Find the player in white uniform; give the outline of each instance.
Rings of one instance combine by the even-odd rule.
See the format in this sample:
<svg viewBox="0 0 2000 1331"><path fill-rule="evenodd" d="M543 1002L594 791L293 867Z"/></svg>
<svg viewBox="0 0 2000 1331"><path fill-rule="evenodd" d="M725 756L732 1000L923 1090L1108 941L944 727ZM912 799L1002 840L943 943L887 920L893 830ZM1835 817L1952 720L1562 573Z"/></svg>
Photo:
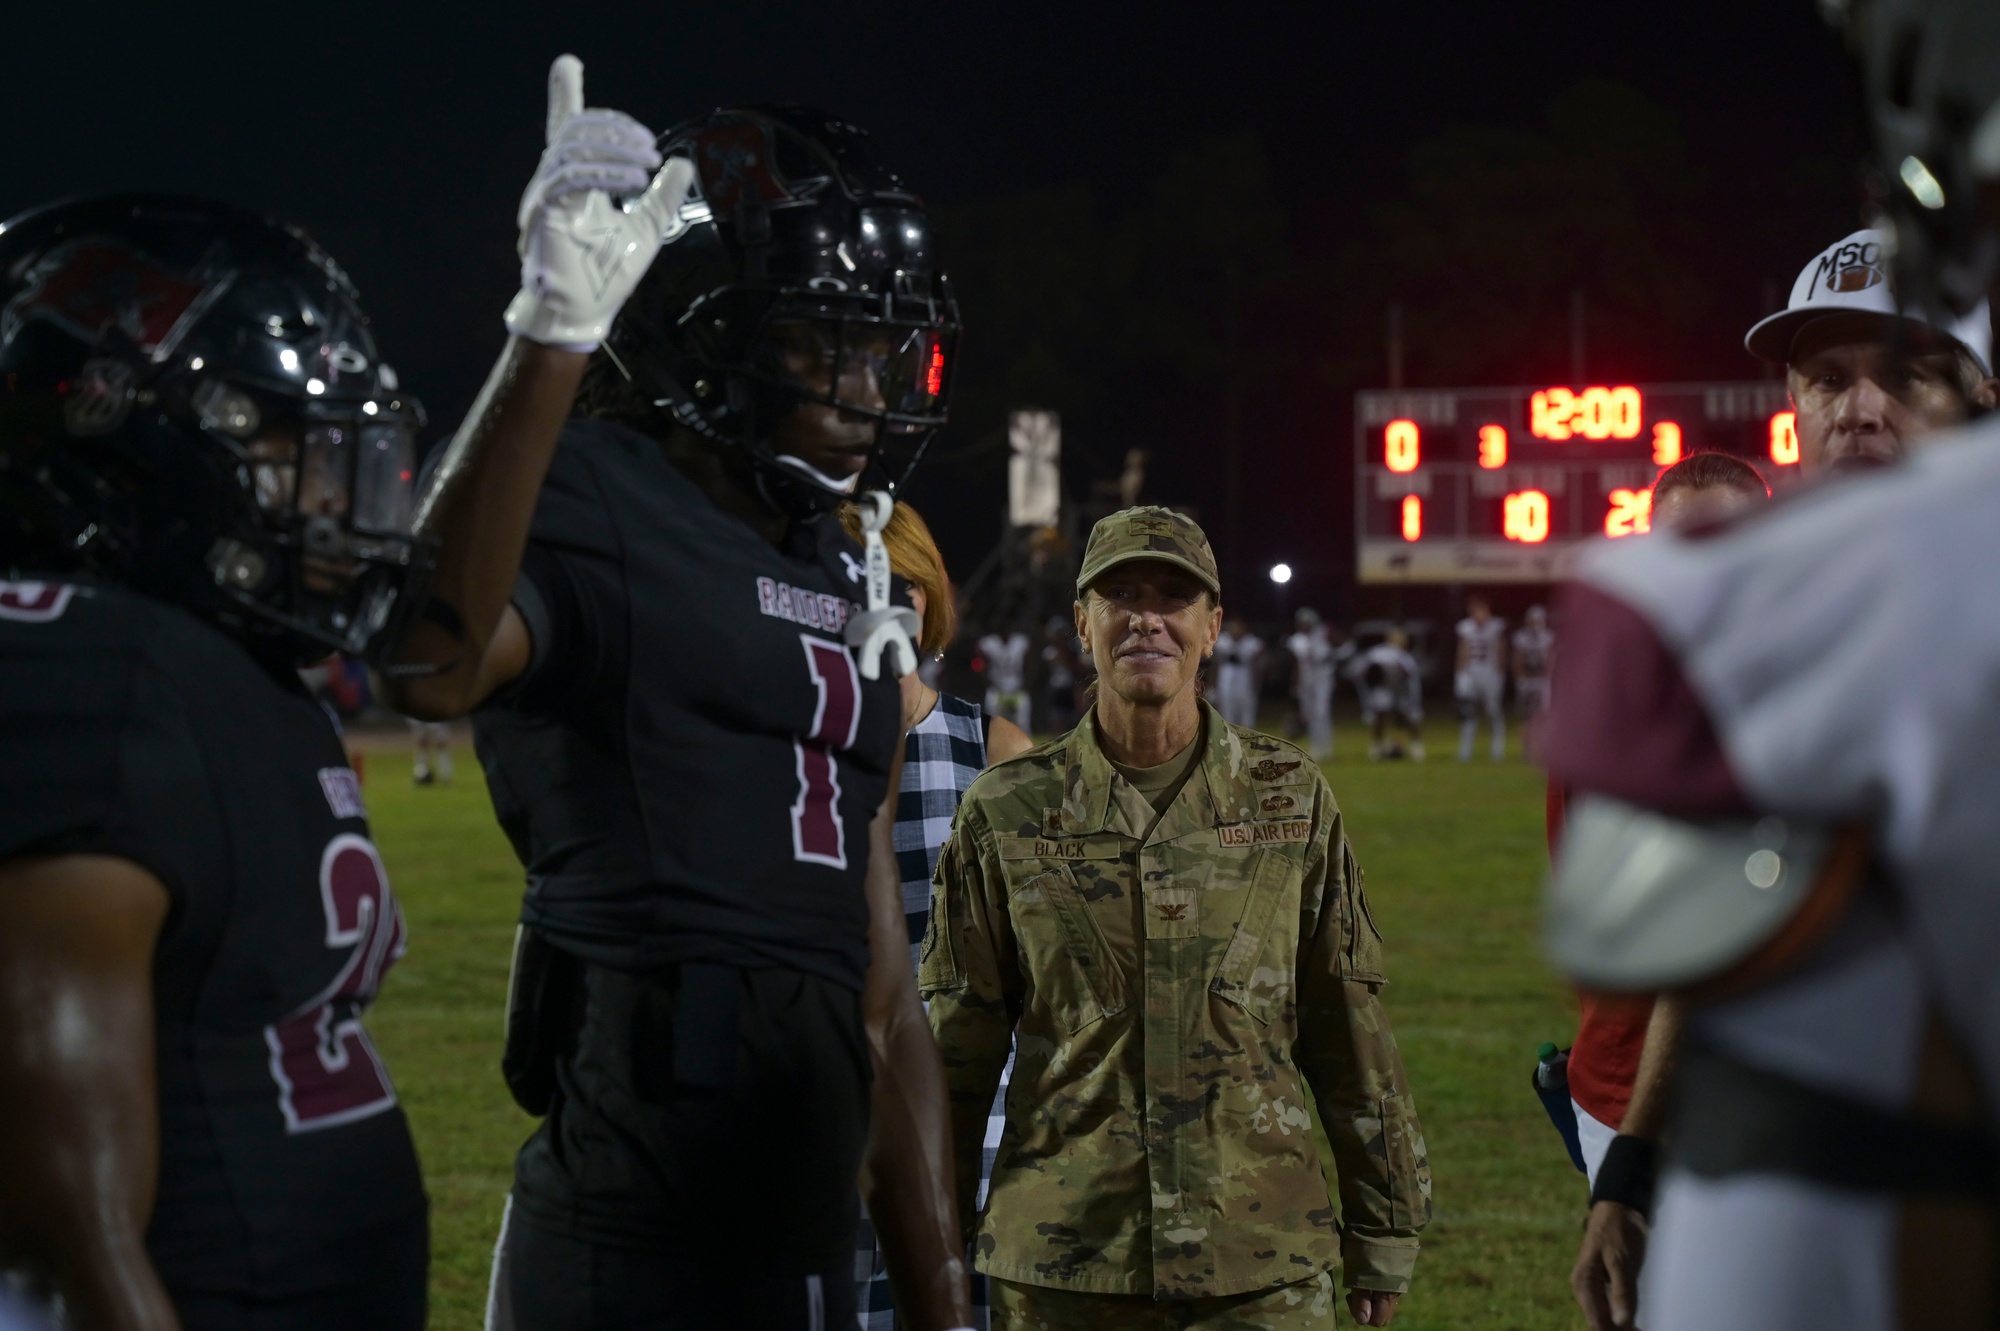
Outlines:
<svg viewBox="0 0 2000 1331"><path fill-rule="evenodd" d="M1260 674L1265 645L1243 619L1231 619L1217 640L1214 656L1217 666L1218 706L1225 720L1235 725L1256 729Z"/></svg>
<svg viewBox="0 0 2000 1331"><path fill-rule="evenodd" d="M1316 762L1324 762L1331 758L1334 750L1334 731L1332 708L1337 666L1343 655L1331 640L1331 635L1317 612L1310 608L1302 608L1295 614L1295 631L1286 641L1287 650L1295 657L1297 675L1295 689L1301 721L1307 733L1307 750Z"/></svg>
<svg viewBox="0 0 2000 1331"><path fill-rule="evenodd" d="M1502 702L1504 693L1507 647L1506 622L1494 616L1486 597L1476 594L1468 599L1468 617L1458 623L1456 631L1458 640L1454 687L1462 718L1458 758L1463 763L1471 760L1480 714L1484 714L1490 725L1491 736L1490 757L1497 761L1504 757L1505 725Z"/></svg>
<svg viewBox="0 0 2000 1331"><path fill-rule="evenodd" d="M452 785L454 774L451 746L451 730L448 723L423 721L409 717L407 721L413 745L412 776L414 784L421 786L438 781L445 785Z"/></svg>
<svg viewBox="0 0 2000 1331"><path fill-rule="evenodd" d="M1551 902L1550 947L1570 974L1594 986L1637 990L1722 980L1724 997L1690 1013L1673 1161L1666 1171L1642 1284L1649 1331L1875 1331L1992 1326L1996 1275L1994 1110L2000 1096L2000 899L1991 889L2000 847L2000 584L1990 573L2000 548L2000 420L1990 418L1913 450L1900 466L1823 486L1714 535L1659 537L1592 556L1566 606L1564 688L1553 701L1547 750L1552 769L1577 790ZM1920 309L1950 299L1929 321L1949 327L2000 269L2000 9L1987 0L1852 0L1878 159L1900 238L1899 290ZM1927 339L1910 334L1899 355L1920 362Z"/></svg>
<svg viewBox="0 0 2000 1331"><path fill-rule="evenodd" d="M1030 701L1025 682L1026 665L1030 644L1027 634L1017 629L1005 635L990 633L980 638L978 646L986 662L988 683L984 704L987 714L1010 720L1025 732L1032 733Z"/></svg>
<svg viewBox="0 0 2000 1331"><path fill-rule="evenodd" d="M1525 718L1533 718L1548 707L1549 683L1553 659L1554 633L1548 626L1545 607L1535 604L1525 612L1524 625L1512 635L1512 658L1517 710Z"/></svg>
<svg viewBox="0 0 2000 1331"><path fill-rule="evenodd" d="M1407 635L1400 629L1390 629L1384 640L1357 657L1348 668L1361 696L1364 723L1371 727L1370 760L1410 758L1422 762L1425 752L1421 737L1422 709L1422 684L1419 666L1407 649ZM1387 728L1393 718L1403 731L1407 745L1388 739Z"/></svg>

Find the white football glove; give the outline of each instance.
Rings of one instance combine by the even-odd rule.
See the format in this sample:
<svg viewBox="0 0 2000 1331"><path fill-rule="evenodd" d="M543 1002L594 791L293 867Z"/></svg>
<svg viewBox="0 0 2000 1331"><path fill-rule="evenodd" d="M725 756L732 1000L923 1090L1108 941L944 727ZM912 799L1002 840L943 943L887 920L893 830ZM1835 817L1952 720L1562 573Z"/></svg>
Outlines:
<svg viewBox="0 0 2000 1331"><path fill-rule="evenodd" d="M594 350L664 242L680 231L679 211L695 176L691 162L677 157L662 165L652 132L628 115L607 109L583 109L582 61L569 53L558 57L550 69L546 148L518 209L523 287L504 313L508 331L530 341L582 352ZM612 195L632 196L621 206Z"/></svg>

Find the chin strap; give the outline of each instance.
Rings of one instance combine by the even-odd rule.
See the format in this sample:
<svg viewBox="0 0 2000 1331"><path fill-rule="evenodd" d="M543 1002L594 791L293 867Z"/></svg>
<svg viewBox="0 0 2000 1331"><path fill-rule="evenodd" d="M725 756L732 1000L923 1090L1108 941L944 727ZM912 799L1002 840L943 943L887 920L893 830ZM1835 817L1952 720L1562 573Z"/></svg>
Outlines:
<svg viewBox="0 0 2000 1331"><path fill-rule="evenodd" d="M790 454L777 454L771 459L774 463L789 468L824 489L843 495L852 495L858 487L860 477L858 473L845 478L837 478L819 470L803 459Z"/></svg>
<svg viewBox="0 0 2000 1331"><path fill-rule="evenodd" d="M915 644L921 625L913 608L889 606L890 562L882 535L894 510L894 500L884 491L869 491L858 502L864 536L867 608L849 619L845 629L845 642L859 649L859 667L864 679L879 679L881 655L885 648L892 652L895 677L912 674L918 668Z"/></svg>

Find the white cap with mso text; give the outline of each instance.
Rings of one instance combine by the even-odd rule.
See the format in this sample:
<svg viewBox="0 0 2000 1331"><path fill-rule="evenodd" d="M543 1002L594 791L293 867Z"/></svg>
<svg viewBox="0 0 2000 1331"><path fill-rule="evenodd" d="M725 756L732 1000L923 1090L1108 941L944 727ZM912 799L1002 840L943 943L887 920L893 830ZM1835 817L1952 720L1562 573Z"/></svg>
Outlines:
<svg viewBox="0 0 2000 1331"><path fill-rule="evenodd" d="M1968 316L1942 325L1921 311L1899 309L1889 282L1889 257L1880 232L1864 228L1825 249L1804 267L1794 284L1786 309L1760 320L1745 338L1746 349L1766 361L1787 364L1799 333L1810 322L1835 314L1873 314L1892 319L1902 318L1946 336L1969 351L1986 375L1991 375L1993 334L1989 306L1983 300Z"/></svg>

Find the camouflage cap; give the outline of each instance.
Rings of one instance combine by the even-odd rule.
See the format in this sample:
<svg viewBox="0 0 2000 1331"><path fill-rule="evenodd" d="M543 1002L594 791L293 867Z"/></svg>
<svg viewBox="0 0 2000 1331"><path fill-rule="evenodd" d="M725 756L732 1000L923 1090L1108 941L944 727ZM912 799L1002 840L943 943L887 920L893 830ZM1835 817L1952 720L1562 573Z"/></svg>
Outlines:
<svg viewBox="0 0 2000 1331"><path fill-rule="evenodd" d="M1220 598L1220 584L1215 559L1203 529L1189 517L1164 507L1147 505L1120 510L1098 521L1090 534L1076 584L1078 595L1110 568L1137 560L1160 560L1187 570Z"/></svg>

